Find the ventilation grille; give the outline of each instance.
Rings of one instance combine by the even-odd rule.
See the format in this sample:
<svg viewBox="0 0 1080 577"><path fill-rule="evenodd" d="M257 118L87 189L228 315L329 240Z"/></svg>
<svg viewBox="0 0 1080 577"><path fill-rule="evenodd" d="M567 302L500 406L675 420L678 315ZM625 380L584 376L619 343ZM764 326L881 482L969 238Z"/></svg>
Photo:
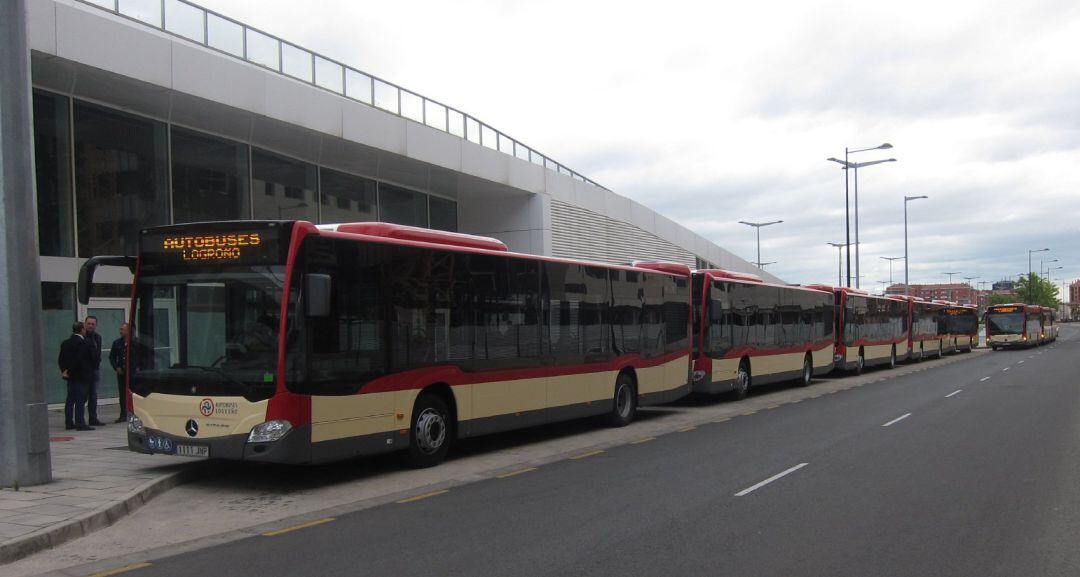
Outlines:
<svg viewBox="0 0 1080 577"><path fill-rule="evenodd" d="M631 224L607 217L579 207L552 199L551 207L552 257L577 258L621 265L636 260L653 260L678 262L694 268L698 261L694 254Z"/></svg>

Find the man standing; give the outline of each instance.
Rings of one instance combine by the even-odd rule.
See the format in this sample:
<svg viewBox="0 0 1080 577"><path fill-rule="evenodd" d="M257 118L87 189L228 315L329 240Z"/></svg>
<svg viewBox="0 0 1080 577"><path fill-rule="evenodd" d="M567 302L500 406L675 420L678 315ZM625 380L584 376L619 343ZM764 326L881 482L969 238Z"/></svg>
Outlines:
<svg viewBox="0 0 1080 577"><path fill-rule="evenodd" d="M95 430L86 424L84 417L84 406L87 401L89 385L89 380L92 376L91 361L91 345L86 341L84 322L75 322L72 327L72 336L61 344L58 361L62 376L67 382L67 398L65 404L65 428L69 430L73 429L81 431Z"/></svg>
<svg viewBox="0 0 1080 577"><path fill-rule="evenodd" d="M87 408L89 416L89 424L93 426L105 426L99 419L97 413L98 387L100 379L100 368L102 345L101 336L96 332L97 318L89 314L84 321L86 343L92 345L91 357L92 377L90 381L87 402Z"/></svg>
<svg viewBox="0 0 1080 577"><path fill-rule="evenodd" d="M127 364L126 359L129 340L129 323L121 323L119 330L121 336L112 342L109 358L110 363L116 374L118 395L120 407L120 417L114 422L119 423L126 422L127 418L126 395L126 389L125 385Z"/></svg>

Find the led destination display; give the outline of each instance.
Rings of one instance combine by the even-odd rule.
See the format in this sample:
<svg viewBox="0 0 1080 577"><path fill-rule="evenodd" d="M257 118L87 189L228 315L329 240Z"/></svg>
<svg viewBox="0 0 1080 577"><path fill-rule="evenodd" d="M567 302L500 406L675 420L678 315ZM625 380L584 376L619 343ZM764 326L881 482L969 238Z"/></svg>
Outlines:
<svg viewBox="0 0 1080 577"><path fill-rule="evenodd" d="M255 230L250 226L243 229L225 230L195 230L191 227L176 226L169 229L152 229L142 233L142 252L144 264L193 265L240 265L282 263L280 236L284 231L278 226Z"/></svg>

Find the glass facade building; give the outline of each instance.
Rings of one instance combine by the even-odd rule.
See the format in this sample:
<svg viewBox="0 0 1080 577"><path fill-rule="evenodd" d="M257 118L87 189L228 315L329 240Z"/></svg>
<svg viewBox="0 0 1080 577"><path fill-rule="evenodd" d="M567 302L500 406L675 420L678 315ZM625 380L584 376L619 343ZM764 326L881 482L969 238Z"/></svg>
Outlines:
<svg viewBox="0 0 1080 577"><path fill-rule="evenodd" d="M75 301L74 273L80 260L94 255L135 254L139 229L162 224L236 219L307 220L316 223L381 221L454 231L458 228L457 201L334 167L316 165L246 143L36 88L33 93L38 222L40 253L52 266L69 272L42 281L45 367L55 365L59 344L69 335L71 323L85 313L98 315L106 347L115 337L130 288L117 284L100 286L92 296L112 303L112 307L93 303L82 311ZM62 402L66 393L63 380L46 370L48 402ZM115 382L104 360L100 397L115 396Z"/></svg>

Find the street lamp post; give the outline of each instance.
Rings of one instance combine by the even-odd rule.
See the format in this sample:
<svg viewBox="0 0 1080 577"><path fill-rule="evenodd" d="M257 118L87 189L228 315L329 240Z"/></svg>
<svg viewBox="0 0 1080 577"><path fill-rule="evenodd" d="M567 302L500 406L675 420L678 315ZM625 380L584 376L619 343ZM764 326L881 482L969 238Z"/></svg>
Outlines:
<svg viewBox="0 0 1080 577"><path fill-rule="evenodd" d="M893 281L892 268L893 261L898 260L904 259L906 257L879 257L889 262L889 279L890 287Z"/></svg>
<svg viewBox="0 0 1080 577"><path fill-rule="evenodd" d="M944 275L948 275L948 282L947 286L948 294L948 298L950 301L954 300L953 297L954 295L952 285L952 276L956 274L960 274L960 271L955 271L953 272L943 272Z"/></svg>
<svg viewBox="0 0 1080 577"><path fill-rule="evenodd" d="M908 216L907 205L909 201L920 199L928 199L928 196L924 195L917 196L904 196L904 244L905 250L904 254L905 266L905 296L910 295L909 272L909 263L908 236Z"/></svg>
<svg viewBox="0 0 1080 577"><path fill-rule="evenodd" d="M871 161L860 163L853 163L848 160L850 154L872 150L892 149L892 145L886 142L878 146L858 149L851 149L845 146L845 156L844 161L831 157L826 160L842 164L843 170L854 169L854 178L855 184L854 188L855 216L855 249L856 253L855 266L856 289L858 288L860 275L858 210L858 168L865 167L887 162L896 162L895 158ZM845 171L845 208L846 240L850 244L850 217L848 211L848 180L847 175ZM850 247L848 253L848 286L850 286L851 277L850 264Z"/></svg>
<svg viewBox="0 0 1080 577"><path fill-rule="evenodd" d="M759 262L755 263L760 269L764 270L764 267L768 265L775 264L779 261L771 261L769 262L763 262L765 263Z"/></svg>
<svg viewBox="0 0 1080 577"><path fill-rule="evenodd" d="M1051 260L1046 261L1044 260L1040 260L1040 267L1039 276L1042 277L1044 276L1044 264L1053 263L1053 262L1057 262L1060 260L1056 258Z"/></svg>
<svg viewBox="0 0 1080 577"><path fill-rule="evenodd" d="M761 263L760 248L760 229L763 227L781 223L784 221L782 220L778 220L776 221L766 222L760 223L756 222L738 221L741 223L755 228L757 240L757 257L756 262ZM759 263L758 267L761 268Z"/></svg>
<svg viewBox="0 0 1080 577"><path fill-rule="evenodd" d="M1031 280L1032 270L1032 261L1031 254L1038 252L1047 252L1051 249L1047 248L1043 248L1041 249L1029 249L1028 251L1029 267L1028 272L1027 281L1030 285ZM1029 285L1028 292L1029 296L1028 300L1030 300L1030 295L1031 291ZM1026 304L1032 304L1031 302Z"/></svg>
<svg viewBox="0 0 1080 577"><path fill-rule="evenodd" d="M842 262L842 258L843 248L848 244L840 243L834 243L830 242L826 244L834 247L838 249L838 281L837 286L839 287L843 286L842 273L843 267Z"/></svg>

